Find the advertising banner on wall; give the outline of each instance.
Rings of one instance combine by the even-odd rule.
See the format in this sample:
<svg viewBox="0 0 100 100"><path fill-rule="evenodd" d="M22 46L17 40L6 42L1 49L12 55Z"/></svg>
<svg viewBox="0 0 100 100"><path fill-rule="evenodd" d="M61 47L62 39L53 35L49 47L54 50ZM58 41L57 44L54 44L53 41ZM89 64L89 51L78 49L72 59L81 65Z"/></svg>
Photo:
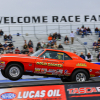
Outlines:
<svg viewBox="0 0 100 100"><path fill-rule="evenodd" d="M81 83L83 84L73 84L65 85L65 89L67 97L67 100L100 100L100 83L83 83L85 84Z"/></svg>
<svg viewBox="0 0 100 100"><path fill-rule="evenodd" d="M23 87L9 88L0 89L0 100L66 100L65 90L64 85L52 85L48 86L36 86L32 87L34 86L30 87Z"/></svg>

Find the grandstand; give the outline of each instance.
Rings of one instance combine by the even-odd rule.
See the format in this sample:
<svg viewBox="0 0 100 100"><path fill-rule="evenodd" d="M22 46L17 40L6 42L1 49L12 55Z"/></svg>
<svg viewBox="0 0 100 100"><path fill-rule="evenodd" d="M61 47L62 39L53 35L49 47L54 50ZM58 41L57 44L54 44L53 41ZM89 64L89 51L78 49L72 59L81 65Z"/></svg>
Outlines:
<svg viewBox="0 0 100 100"><path fill-rule="evenodd" d="M26 25L20 26L4 26L0 28L4 31L4 34L10 34L8 33L12 34L13 38L12 42L13 41L14 41L13 43L14 47L18 47L21 51L23 49L24 41L25 39L28 43L29 40L33 40L32 41L34 45L34 51L35 51L36 46L39 41L42 42L43 42L43 41L47 43L48 41L48 36L51 32L51 34L55 32L60 33L62 37L61 41L57 41L57 46L60 42L63 45L64 49L64 50L72 52L76 51L79 56L82 51L86 56L87 52L89 52L93 55L93 59L95 59L92 61L95 61L97 54L92 48L93 42L98 40L98 35L95 35L94 30L94 29L97 25L92 24L88 24L88 26L86 23L85 27L88 27L89 25L92 27L90 27L93 33L91 34L93 35L88 35L83 38L81 38L81 35L78 35L75 33L75 37L74 44L71 44L71 40L69 44L70 45L65 45L64 42L64 38L67 34L68 38L71 30L73 30L75 32L76 32L77 27L81 27L82 25L83 24L78 25L74 26L76 25L68 25L70 24L65 25L61 24L63 25L48 25L34 26L30 25L24 26ZM0 36L0 43L4 44L4 41L3 36ZM16 36L17 32L18 33L22 34L20 36ZM87 45L84 45L84 42L87 42ZM98 25L99 27L99 24ZM26 34L27 33L29 34Z"/></svg>

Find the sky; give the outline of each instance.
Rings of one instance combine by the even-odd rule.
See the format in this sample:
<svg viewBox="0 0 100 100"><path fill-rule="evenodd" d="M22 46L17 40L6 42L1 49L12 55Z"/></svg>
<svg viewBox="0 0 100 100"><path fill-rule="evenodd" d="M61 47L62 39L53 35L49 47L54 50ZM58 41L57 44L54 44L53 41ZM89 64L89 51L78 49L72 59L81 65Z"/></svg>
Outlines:
<svg viewBox="0 0 100 100"><path fill-rule="evenodd" d="M100 0L1 0L0 5L0 16L29 16L36 15L34 16L39 15L39 16L44 15L52 15L50 16L59 15L75 15L80 14L78 15L85 14L99 14L100 4Z"/></svg>

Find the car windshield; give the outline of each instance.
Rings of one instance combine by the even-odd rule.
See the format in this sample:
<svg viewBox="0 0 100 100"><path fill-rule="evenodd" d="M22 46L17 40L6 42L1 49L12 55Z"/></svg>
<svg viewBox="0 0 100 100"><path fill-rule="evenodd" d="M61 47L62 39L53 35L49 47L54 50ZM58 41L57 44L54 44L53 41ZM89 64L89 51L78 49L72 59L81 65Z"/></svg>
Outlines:
<svg viewBox="0 0 100 100"><path fill-rule="evenodd" d="M38 57L44 50L42 49L37 51L31 55L29 56L34 56Z"/></svg>

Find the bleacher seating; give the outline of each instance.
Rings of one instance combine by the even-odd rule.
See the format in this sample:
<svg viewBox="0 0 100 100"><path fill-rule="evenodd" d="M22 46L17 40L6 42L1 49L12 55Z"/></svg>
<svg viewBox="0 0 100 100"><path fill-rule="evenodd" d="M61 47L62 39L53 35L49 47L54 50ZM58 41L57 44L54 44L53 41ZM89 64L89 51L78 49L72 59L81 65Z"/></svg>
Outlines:
<svg viewBox="0 0 100 100"><path fill-rule="evenodd" d="M97 53L95 53L95 50L94 52L92 48L93 42L98 40L98 35L94 35L96 34L94 32L93 35L89 35L84 37L85 38L81 38L81 35L76 35L75 37L74 44L71 44L71 40L69 44L70 45L65 45L64 42L64 37L67 35L69 38L69 33L65 33L67 34L62 34L61 33L62 37L61 41L57 41L57 46L60 42L63 46L64 48L64 50L72 52L76 51L78 55L82 52L85 54L86 50L85 52L86 48L88 53L89 51L93 56L95 60ZM14 41L13 44L15 48L18 47L21 51L23 49L24 41L25 39L27 42L27 44L29 40L32 40L34 47L34 51L36 47L36 46L39 41L41 42L45 41L43 42L48 42L48 35L45 34L45 35L40 34L39 36L39 34L35 35L31 35L33 34L26 36L27 35L23 36L15 36L14 34L12 42L13 41ZM0 39L0 43L4 44L3 36L1 36ZM87 45L84 45L84 42L87 42Z"/></svg>

